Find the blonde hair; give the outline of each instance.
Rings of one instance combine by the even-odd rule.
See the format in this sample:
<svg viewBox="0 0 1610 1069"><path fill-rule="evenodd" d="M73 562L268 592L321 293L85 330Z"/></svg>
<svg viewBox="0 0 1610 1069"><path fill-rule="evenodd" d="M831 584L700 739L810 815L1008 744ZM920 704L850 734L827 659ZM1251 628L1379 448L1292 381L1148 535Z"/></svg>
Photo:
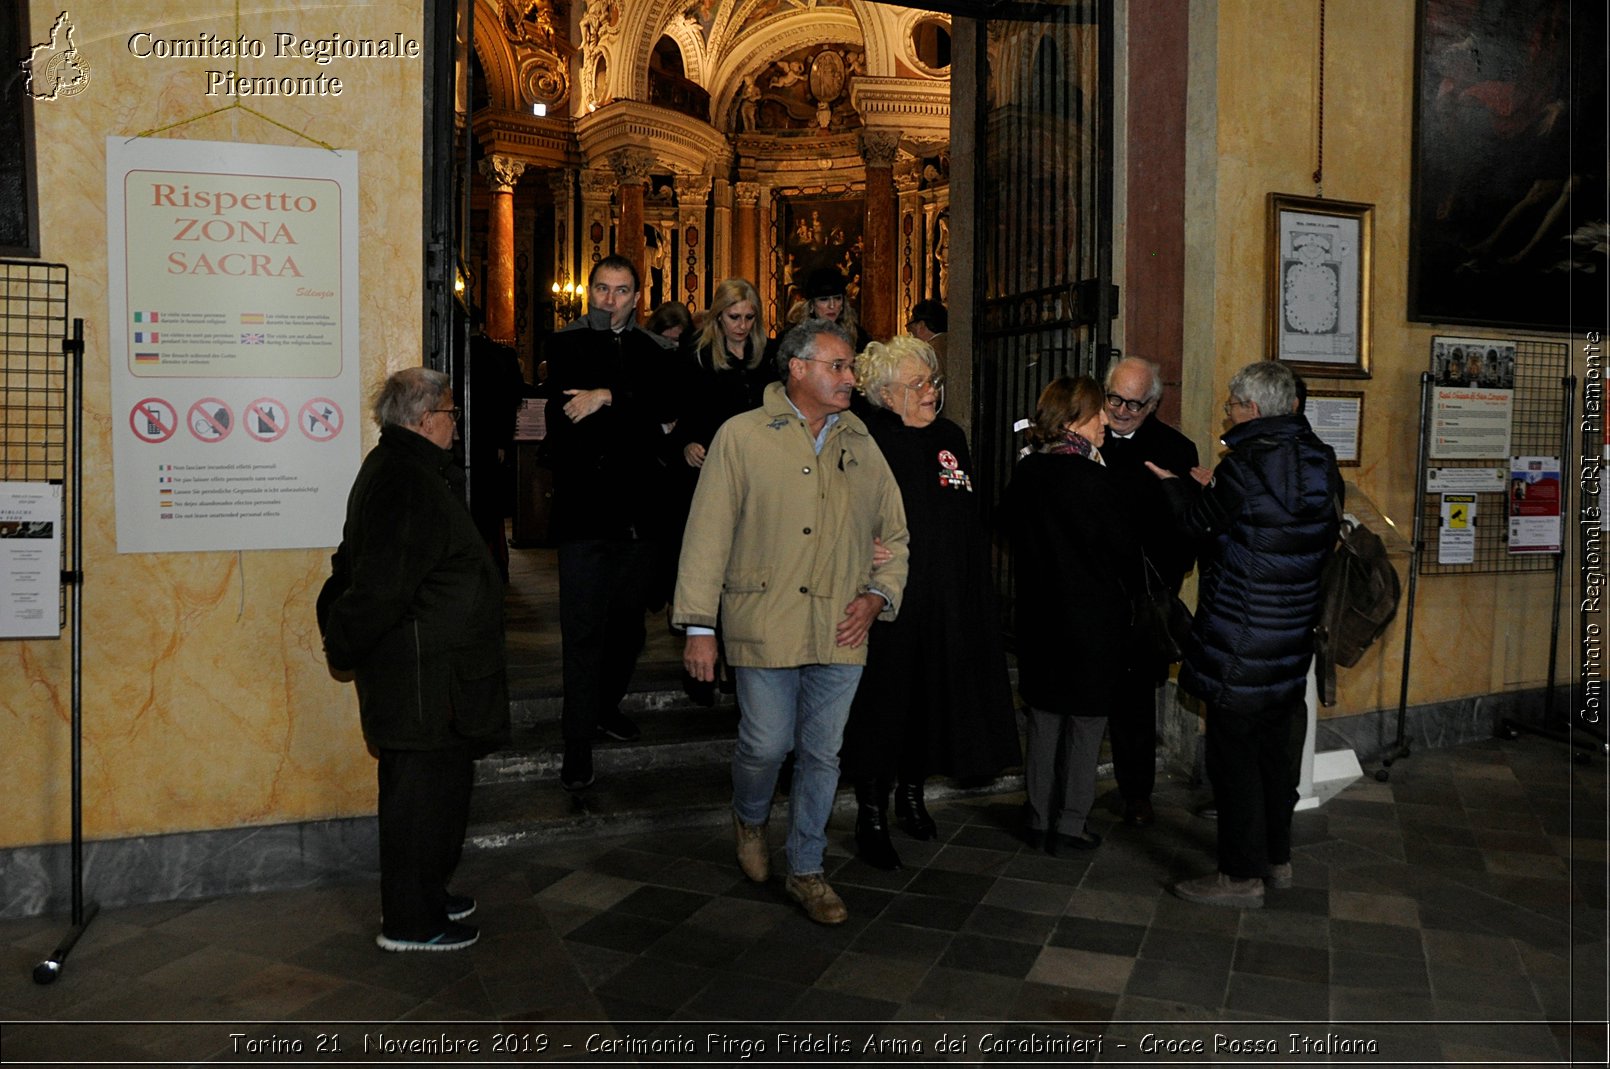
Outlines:
<svg viewBox="0 0 1610 1069"><path fill-rule="evenodd" d="M721 282L716 288L695 345L696 349L711 348L712 364L717 370L729 370L733 367L726 343L726 338L721 325L721 316L726 310L739 303L750 302L755 312L755 324L746 340L746 356L742 365L748 368L758 367L764 356L766 332L761 301L753 284L743 278L731 278Z"/></svg>
<svg viewBox="0 0 1610 1069"><path fill-rule="evenodd" d="M938 373L937 355L931 345L910 335L897 335L885 343L872 341L857 358L855 366L857 387L875 407L889 408L882 395L897 376L901 365L909 358L917 360L926 366L931 374Z"/></svg>

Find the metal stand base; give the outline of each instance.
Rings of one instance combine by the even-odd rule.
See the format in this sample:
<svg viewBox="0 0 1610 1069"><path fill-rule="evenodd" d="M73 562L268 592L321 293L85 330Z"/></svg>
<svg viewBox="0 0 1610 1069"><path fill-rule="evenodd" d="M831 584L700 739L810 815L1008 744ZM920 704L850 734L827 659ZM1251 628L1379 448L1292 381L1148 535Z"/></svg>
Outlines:
<svg viewBox="0 0 1610 1069"><path fill-rule="evenodd" d="M68 932L49 958L36 965L32 973L35 984L46 985L53 983L60 974L66 958L98 912L98 903L91 902L85 907L83 917Z"/></svg>

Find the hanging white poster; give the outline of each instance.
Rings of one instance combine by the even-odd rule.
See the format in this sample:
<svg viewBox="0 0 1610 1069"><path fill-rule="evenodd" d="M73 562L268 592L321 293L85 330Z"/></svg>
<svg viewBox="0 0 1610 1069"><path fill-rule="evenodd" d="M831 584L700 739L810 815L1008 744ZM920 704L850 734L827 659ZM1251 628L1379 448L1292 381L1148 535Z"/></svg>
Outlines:
<svg viewBox="0 0 1610 1069"><path fill-rule="evenodd" d="M62 501L60 485L42 482L0 482L0 638L58 637L60 633L60 599L62 544Z"/></svg>
<svg viewBox="0 0 1610 1069"><path fill-rule="evenodd" d="M357 286L357 153L236 143L109 138L107 188L111 389L118 551L127 553L324 547L339 543L345 498L360 460Z"/></svg>

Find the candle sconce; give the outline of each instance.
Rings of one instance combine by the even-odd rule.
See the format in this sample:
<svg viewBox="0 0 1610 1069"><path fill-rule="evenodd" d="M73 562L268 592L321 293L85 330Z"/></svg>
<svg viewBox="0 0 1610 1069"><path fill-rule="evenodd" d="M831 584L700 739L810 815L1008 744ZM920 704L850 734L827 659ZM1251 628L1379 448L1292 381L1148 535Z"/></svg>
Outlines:
<svg viewBox="0 0 1610 1069"><path fill-rule="evenodd" d="M552 285L551 289L556 315L563 321L568 322L580 317L585 292L582 286L574 282L562 283L556 281Z"/></svg>

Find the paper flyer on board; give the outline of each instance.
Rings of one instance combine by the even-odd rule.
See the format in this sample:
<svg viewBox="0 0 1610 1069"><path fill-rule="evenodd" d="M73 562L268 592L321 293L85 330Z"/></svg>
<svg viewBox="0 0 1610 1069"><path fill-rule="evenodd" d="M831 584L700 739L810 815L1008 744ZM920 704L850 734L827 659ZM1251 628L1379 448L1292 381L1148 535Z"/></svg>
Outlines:
<svg viewBox="0 0 1610 1069"><path fill-rule="evenodd" d="M58 637L60 633L60 603L62 544L62 498L60 485L42 482L0 482L0 638Z"/></svg>
<svg viewBox="0 0 1610 1069"><path fill-rule="evenodd" d="M1555 553L1560 552L1562 531L1561 462L1557 457L1524 456L1511 458L1509 504L1509 550L1510 554Z"/></svg>

